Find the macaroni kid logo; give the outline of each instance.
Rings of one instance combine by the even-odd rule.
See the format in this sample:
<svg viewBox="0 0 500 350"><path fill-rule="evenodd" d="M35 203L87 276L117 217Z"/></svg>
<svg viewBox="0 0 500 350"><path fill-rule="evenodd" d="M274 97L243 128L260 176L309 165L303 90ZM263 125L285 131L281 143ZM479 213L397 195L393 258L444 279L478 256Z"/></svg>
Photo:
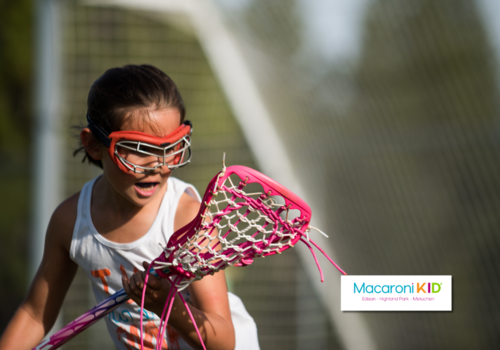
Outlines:
<svg viewBox="0 0 500 350"><path fill-rule="evenodd" d="M341 276L341 311L451 311L451 276L351 276Z"/></svg>
<svg viewBox="0 0 500 350"><path fill-rule="evenodd" d="M411 285L374 285L370 284L366 285L364 282L359 288L355 282L354 285L354 293L366 293L371 294L375 293L380 294L378 293L390 294L394 292L399 294L404 293L415 294L415 284L416 284L416 293L425 293L423 294L439 293L441 290L442 283L422 282L424 283L412 283Z"/></svg>

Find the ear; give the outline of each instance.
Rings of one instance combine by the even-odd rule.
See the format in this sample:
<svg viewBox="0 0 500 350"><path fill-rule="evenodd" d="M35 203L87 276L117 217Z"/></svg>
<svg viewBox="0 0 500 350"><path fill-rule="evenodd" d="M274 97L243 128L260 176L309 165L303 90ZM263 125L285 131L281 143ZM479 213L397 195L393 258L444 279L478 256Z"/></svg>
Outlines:
<svg viewBox="0 0 500 350"><path fill-rule="evenodd" d="M101 160L103 157L103 151L101 146L102 144L96 139L92 133L89 128L83 128L80 134L80 138L83 146L87 153L95 160Z"/></svg>

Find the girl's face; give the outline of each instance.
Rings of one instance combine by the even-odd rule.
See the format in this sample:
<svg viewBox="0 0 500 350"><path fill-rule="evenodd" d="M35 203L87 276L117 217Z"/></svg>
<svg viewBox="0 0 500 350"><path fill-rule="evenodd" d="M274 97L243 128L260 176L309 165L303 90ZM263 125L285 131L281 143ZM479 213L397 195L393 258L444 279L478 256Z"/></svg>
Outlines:
<svg viewBox="0 0 500 350"><path fill-rule="evenodd" d="M160 192L161 197L166 190L167 180L171 173L167 166L163 166L153 172L145 174L140 174L132 172L125 173L121 170L117 166L110 157L104 145L101 145L103 154L102 160L104 173L103 177L106 183L112 190L120 195L136 206L142 207L156 198ZM181 118L179 110L175 108L167 108L148 112L148 119L138 115L142 111L138 110L134 111L121 128L121 130L128 131L138 131L159 137L163 137L169 135L179 127Z"/></svg>

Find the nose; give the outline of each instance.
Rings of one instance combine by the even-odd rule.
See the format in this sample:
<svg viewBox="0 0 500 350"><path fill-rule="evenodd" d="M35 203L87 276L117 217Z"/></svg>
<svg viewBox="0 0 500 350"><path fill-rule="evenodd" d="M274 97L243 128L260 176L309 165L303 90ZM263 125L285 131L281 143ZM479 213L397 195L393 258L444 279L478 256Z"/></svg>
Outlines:
<svg viewBox="0 0 500 350"><path fill-rule="evenodd" d="M171 172L172 170L167 162L164 162L162 158L160 161L159 159L159 164L157 168L157 170L161 173L166 174Z"/></svg>

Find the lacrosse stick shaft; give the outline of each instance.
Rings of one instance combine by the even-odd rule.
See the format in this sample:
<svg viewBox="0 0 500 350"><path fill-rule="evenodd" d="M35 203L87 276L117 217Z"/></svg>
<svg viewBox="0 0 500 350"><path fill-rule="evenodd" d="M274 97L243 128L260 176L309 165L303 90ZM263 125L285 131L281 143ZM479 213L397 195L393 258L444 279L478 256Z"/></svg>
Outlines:
<svg viewBox="0 0 500 350"><path fill-rule="evenodd" d="M93 308L54 334L49 338L45 340L34 348L31 350L36 350L57 349L65 343L70 340L78 334L98 321L103 317L130 299L124 290L124 288L103 301Z"/></svg>
<svg viewBox="0 0 500 350"><path fill-rule="evenodd" d="M123 288L97 305L69 324L48 338L31 350L55 350L98 321L105 316L130 299ZM158 277L158 275L154 269L150 269L150 273ZM168 269L163 272L168 273Z"/></svg>

